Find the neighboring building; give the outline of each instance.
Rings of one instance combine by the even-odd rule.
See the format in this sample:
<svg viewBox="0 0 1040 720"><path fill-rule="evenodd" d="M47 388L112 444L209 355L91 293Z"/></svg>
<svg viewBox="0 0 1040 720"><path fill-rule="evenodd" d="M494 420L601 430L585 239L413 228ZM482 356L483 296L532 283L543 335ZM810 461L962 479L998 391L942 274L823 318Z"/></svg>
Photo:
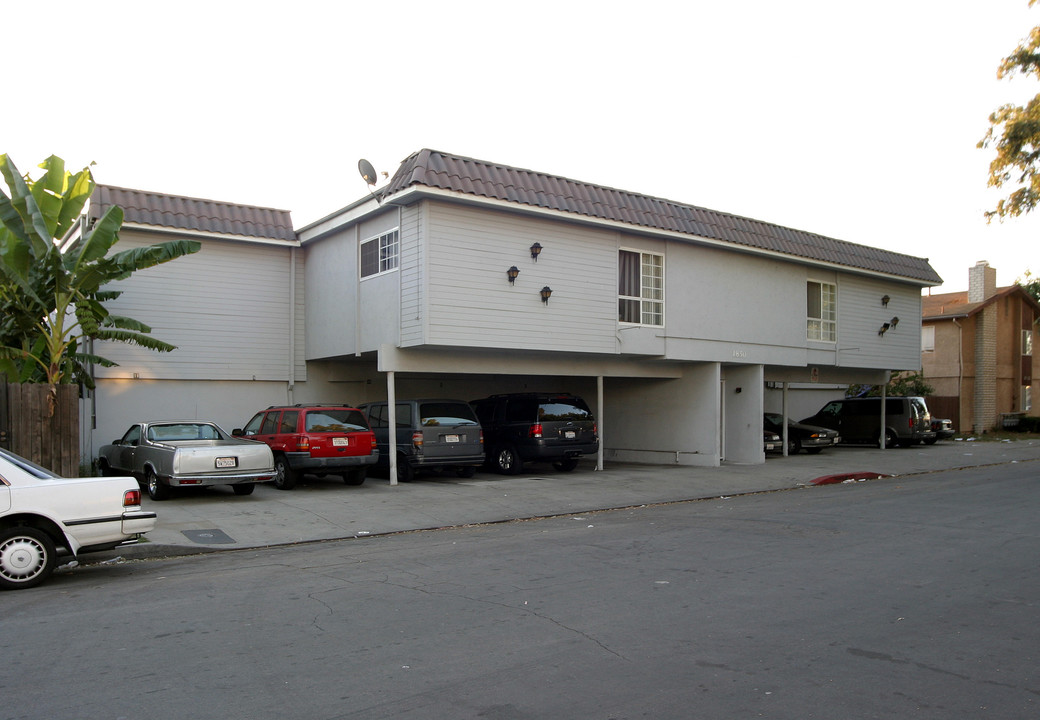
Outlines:
<svg viewBox="0 0 1040 720"><path fill-rule="evenodd" d="M967 291L932 295L923 297L922 342L922 370L925 381L934 388L934 396L927 398L933 416L950 418L958 431L982 433L1001 425L1005 417L1034 412L1040 397L1033 381L1033 353L1035 325L1040 318L1040 304L1020 286L996 287L996 270L983 260L969 270L969 287Z"/></svg>
<svg viewBox="0 0 1040 720"><path fill-rule="evenodd" d="M584 396L597 413L605 460L712 466L727 462L763 463L762 410L799 407L786 388L885 382L889 371L920 369L921 289L942 282L926 260L683 204L425 149L407 158L386 186L294 234L287 232L288 213L132 191L95 196L100 206L117 202L128 212L120 247L181 235L202 240L203 252L132 276L114 310L152 325L156 336L180 346L168 356L108 344L98 352L119 362L120 368L97 369L96 433L104 443L131 421L182 416L211 418L231 429L268 404L314 401L352 403L407 397L455 397L468 400L494 393L529 390L568 391ZM246 233L229 225L233 217L273 214Z"/></svg>

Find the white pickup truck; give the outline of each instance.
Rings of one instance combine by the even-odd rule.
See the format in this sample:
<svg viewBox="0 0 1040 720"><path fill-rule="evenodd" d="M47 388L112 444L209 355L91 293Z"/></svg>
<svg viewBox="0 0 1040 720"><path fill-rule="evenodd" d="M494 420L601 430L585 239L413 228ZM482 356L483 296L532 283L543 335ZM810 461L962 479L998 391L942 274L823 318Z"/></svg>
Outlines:
<svg viewBox="0 0 1040 720"><path fill-rule="evenodd" d="M54 569L58 552L76 557L84 553L103 550L137 542L141 535L153 529L157 521L156 513L141 509L142 492L133 477L63 478L9 451L0 449L0 589L19 589L32 587L44 581Z"/></svg>

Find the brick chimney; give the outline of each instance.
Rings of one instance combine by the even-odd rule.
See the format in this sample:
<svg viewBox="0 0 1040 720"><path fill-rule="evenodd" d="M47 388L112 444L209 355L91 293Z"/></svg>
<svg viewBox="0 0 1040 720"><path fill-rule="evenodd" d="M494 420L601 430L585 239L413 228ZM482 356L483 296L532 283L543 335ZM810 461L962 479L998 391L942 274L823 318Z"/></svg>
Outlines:
<svg viewBox="0 0 1040 720"><path fill-rule="evenodd" d="M996 402L997 313L995 305L990 305L975 315L975 346L974 350L975 378L973 420L973 432L983 433L994 427L997 421ZM981 303L996 294L996 270L990 267L988 261L978 261L969 271L969 282L968 299L969 303Z"/></svg>
<svg viewBox="0 0 1040 720"><path fill-rule="evenodd" d="M996 272L995 268L990 267L988 261L980 260L969 271L969 279L968 302L973 303L981 302L996 294Z"/></svg>

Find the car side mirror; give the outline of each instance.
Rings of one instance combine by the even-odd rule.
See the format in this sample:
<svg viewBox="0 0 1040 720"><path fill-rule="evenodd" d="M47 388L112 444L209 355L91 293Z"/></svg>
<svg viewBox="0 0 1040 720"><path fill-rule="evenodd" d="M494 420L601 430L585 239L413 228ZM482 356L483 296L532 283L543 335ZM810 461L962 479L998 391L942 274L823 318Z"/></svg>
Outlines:
<svg viewBox="0 0 1040 720"><path fill-rule="evenodd" d="M240 428L234 428L232 431L232 436L238 437L243 436L245 435L244 431Z"/></svg>

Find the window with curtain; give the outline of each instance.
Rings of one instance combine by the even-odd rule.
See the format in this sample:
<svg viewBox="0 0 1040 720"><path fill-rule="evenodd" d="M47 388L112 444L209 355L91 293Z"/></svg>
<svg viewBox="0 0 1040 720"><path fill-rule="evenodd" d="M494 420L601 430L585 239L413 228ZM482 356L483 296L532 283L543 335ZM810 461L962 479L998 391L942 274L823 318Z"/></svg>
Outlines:
<svg viewBox="0 0 1040 720"><path fill-rule="evenodd" d="M810 281L807 284L807 340L831 342L836 342L836 286L829 283Z"/></svg>
<svg viewBox="0 0 1040 720"><path fill-rule="evenodd" d="M622 250L619 253L619 322L655 326L663 326L664 295L663 290L663 255Z"/></svg>

